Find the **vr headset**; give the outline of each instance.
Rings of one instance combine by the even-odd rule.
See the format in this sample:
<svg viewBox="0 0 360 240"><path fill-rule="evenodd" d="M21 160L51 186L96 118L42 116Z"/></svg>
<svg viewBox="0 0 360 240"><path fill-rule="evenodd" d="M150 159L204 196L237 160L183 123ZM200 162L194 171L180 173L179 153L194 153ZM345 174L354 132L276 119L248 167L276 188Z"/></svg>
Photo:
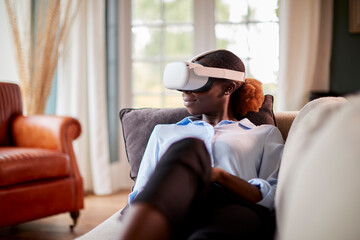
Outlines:
<svg viewBox="0 0 360 240"><path fill-rule="evenodd" d="M238 81L243 82L245 81L245 72L231 70L219 68L209 67L197 61L197 59L214 52L219 50L212 50L200 54L196 56L188 62L173 62L166 65L163 75L164 86L169 89L183 91L190 91L197 92L208 91L212 86L215 80L214 78L226 79Z"/></svg>

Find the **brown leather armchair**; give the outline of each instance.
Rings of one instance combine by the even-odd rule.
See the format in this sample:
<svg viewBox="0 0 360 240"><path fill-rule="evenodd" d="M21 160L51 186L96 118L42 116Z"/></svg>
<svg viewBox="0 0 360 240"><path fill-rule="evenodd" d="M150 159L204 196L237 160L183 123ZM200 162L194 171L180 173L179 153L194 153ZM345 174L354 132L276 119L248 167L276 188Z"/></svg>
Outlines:
<svg viewBox="0 0 360 240"><path fill-rule="evenodd" d="M45 115L22 116L22 104L19 86L15 84L1 82L0 87L0 227L8 226L64 212L69 212L74 221L71 227L75 226L79 213L79 209L83 209L83 186L73 149L72 141L80 135L81 131L80 123L75 118Z"/></svg>

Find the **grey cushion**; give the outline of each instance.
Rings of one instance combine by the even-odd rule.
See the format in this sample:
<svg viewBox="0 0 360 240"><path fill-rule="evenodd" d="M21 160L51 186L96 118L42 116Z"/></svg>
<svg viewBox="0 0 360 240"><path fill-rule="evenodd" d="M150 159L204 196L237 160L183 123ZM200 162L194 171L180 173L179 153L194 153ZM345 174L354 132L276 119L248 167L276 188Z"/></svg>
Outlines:
<svg viewBox="0 0 360 240"><path fill-rule="evenodd" d="M162 109L152 108L137 109L129 108L125 108L120 111L120 118L122 125L124 139L125 143L125 147L129 163L130 163L130 177L134 180L136 180L137 174L140 164L143 155L149 138L154 127L158 124L166 124L175 123L190 115L186 109L187 108L166 108Z"/></svg>
<svg viewBox="0 0 360 240"><path fill-rule="evenodd" d="M123 135L125 143L125 147L129 163L130 163L130 176L135 182L138 171L148 140L154 127L158 124L168 124L175 123L190 115L186 109L187 108L162 108L164 109L150 108L137 109L131 108L125 108L120 111L120 118L122 125ZM266 95L262 107L258 113L250 113L245 116L256 125L269 124L276 125L273 109L273 96L269 95Z"/></svg>

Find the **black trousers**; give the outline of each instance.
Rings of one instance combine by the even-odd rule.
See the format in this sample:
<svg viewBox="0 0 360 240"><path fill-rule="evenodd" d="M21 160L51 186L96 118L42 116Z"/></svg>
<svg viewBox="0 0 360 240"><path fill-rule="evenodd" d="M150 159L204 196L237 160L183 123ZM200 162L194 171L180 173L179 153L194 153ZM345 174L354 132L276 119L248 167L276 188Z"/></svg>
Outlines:
<svg viewBox="0 0 360 240"><path fill-rule="evenodd" d="M172 235L172 239L256 239L272 239L273 236L275 219L266 208L245 200L234 194L219 184L210 182L211 172L210 156L204 144L201 140L193 138L187 138L173 144L167 151L160 160L153 174L142 192L135 198L134 203L139 202L145 202L150 204L164 214L170 223Z"/></svg>

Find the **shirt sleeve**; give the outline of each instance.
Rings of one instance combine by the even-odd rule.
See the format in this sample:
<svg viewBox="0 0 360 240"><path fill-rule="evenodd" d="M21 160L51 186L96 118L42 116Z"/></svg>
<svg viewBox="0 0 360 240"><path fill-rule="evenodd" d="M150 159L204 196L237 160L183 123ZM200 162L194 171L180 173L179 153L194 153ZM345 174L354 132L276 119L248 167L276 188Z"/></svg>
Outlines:
<svg viewBox="0 0 360 240"><path fill-rule="evenodd" d="M153 131L150 137L146 148L140 165L136 182L132 191L129 195L128 201L130 205L133 200L134 200L138 193L140 193L143 189L150 177L154 171L157 164L159 160L159 153L158 134L157 134L159 126L156 126Z"/></svg>
<svg viewBox="0 0 360 240"><path fill-rule="evenodd" d="M249 183L260 187L260 190L262 194L262 200L258 202L258 204L268 208L272 211L274 208L274 203L275 195L277 184L278 173L284 145L284 141L280 132L277 127L273 127L266 136L264 144L264 148L258 178L256 178L249 180Z"/></svg>

